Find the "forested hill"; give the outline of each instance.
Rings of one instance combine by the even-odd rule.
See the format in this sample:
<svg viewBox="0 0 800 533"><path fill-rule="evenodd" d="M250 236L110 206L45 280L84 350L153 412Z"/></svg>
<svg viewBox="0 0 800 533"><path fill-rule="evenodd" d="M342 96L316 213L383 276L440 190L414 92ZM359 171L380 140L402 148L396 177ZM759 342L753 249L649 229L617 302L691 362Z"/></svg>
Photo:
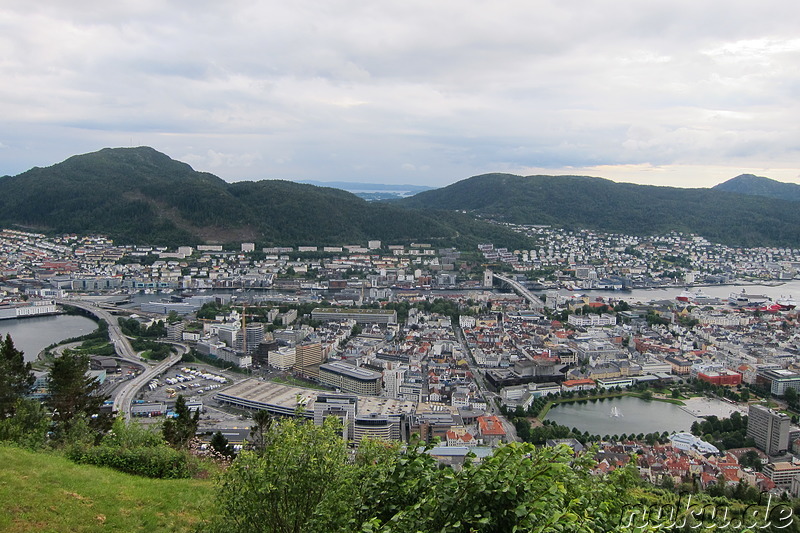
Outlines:
<svg viewBox="0 0 800 533"><path fill-rule="evenodd" d="M745 246L777 245L800 246L800 211L795 203L766 197L745 195L718 189L688 189L619 183L599 178L579 176L522 176L507 174L487 174L470 178L440 189L429 191L398 201L398 205L419 208L439 208L457 210L519 224L544 224L572 228L584 228L633 234L655 234L674 230L699 234L715 242Z"/></svg>
<svg viewBox="0 0 800 533"><path fill-rule="evenodd" d="M743 174L715 186L715 190L734 192L742 194L768 197L796 202L800 202L800 185L790 183L780 182L769 178L756 176L751 174Z"/></svg>
<svg viewBox="0 0 800 533"><path fill-rule="evenodd" d="M0 226L52 233L96 233L108 235L120 242L160 244L166 245L252 241L262 244L351 244L376 239L392 242L424 241L443 246L455 245L466 246L482 241L502 243L510 247L523 247L529 243L520 235L459 213L409 210L395 206L369 203L346 191L279 180L228 183L211 174L200 172L150 147L106 149L72 158L47 168L34 168L19 175L0 178Z"/></svg>

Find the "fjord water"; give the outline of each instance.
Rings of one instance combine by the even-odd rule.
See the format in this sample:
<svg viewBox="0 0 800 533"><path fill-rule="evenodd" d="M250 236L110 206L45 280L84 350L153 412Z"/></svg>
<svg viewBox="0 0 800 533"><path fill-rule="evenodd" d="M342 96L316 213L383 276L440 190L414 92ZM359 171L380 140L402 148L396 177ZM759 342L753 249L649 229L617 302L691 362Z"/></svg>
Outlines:
<svg viewBox="0 0 800 533"><path fill-rule="evenodd" d="M652 400L648 401L633 397L620 397L601 401L581 403L575 402L556 405L548 412L546 419L571 428L575 427L582 432L587 431L591 434L600 436L639 433L688 431L692 423L698 419L675 404ZM612 410L615 406L622 416L612 416Z"/></svg>
<svg viewBox="0 0 800 533"><path fill-rule="evenodd" d="M54 316L48 316L6 320L0 320L0 333L4 339L6 334L10 334L16 348L24 352L25 361L34 361L42 350L48 346L66 339L83 335L90 333L97 328L97 323L86 317L74 315L58 315Z"/></svg>
<svg viewBox="0 0 800 533"><path fill-rule="evenodd" d="M690 291L698 288L710 296L722 299L727 299L731 293L739 293L743 290L749 294L765 295L773 299L790 296L800 298L800 280L792 280L785 282L776 282L770 285L752 284L722 285L701 285L690 287ZM592 298L600 297L621 299L630 302L657 300L673 300L687 288L683 286L653 289L635 289L627 291L589 290L583 291L579 290L573 291L561 290L561 294L584 294Z"/></svg>

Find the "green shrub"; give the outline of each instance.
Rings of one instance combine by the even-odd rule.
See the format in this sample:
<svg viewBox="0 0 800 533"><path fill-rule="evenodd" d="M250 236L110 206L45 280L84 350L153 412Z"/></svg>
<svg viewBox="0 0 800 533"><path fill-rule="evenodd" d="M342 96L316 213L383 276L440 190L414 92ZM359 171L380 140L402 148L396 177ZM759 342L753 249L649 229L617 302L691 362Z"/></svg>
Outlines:
<svg viewBox="0 0 800 533"><path fill-rule="evenodd" d="M77 463L109 467L122 472L153 478L170 479L191 477L192 473L191 461L188 454L163 445L152 447L139 446L130 448L102 445L83 450L77 457L69 457Z"/></svg>
<svg viewBox="0 0 800 533"><path fill-rule="evenodd" d="M167 445L157 428L151 429L134 422L127 423L121 418L117 418L111 430L97 447L74 446L67 450L67 456L76 463L104 466L128 473L153 478L190 478L195 468L195 459L187 452L175 450Z"/></svg>

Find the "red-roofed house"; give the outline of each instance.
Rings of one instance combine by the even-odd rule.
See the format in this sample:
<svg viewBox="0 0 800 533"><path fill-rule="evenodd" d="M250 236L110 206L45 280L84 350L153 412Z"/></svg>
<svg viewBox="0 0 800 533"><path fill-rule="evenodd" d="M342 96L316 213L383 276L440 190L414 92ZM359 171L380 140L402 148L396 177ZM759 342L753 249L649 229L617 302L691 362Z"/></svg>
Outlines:
<svg viewBox="0 0 800 533"><path fill-rule="evenodd" d="M478 442L473 435L467 432L462 433L451 431L446 432L447 442L447 446L477 446Z"/></svg>
<svg viewBox="0 0 800 533"><path fill-rule="evenodd" d="M561 383L562 392L570 391L574 391L589 390L596 388L596 384L594 380L587 378L583 379L566 380Z"/></svg>
<svg viewBox="0 0 800 533"><path fill-rule="evenodd" d="M483 439L486 444L496 444L504 440L506 436L506 433L499 418L494 415L485 415L477 418L478 424L479 434Z"/></svg>

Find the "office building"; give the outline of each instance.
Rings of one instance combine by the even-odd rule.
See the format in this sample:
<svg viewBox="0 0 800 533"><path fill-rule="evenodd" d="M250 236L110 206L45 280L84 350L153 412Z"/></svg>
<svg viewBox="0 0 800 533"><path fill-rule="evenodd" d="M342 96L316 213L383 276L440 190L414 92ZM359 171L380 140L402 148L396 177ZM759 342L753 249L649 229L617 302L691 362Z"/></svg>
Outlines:
<svg viewBox="0 0 800 533"><path fill-rule="evenodd" d="M381 392L382 380L382 374L375 371L357 367L341 361L335 361L319 365L319 379L321 383L340 390L344 392L349 392L358 394L379 396Z"/></svg>
<svg viewBox="0 0 800 533"><path fill-rule="evenodd" d="M358 398L356 395L348 394L337 394L321 393L317 395L313 408L315 425L322 425L325 420L332 416L340 419L342 430L342 436L345 440L349 440L353 434L353 427L356 417Z"/></svg>
<svg viewBox="0 0 800 533"><path fill-rule="evenodd" d="M376 413L356 416L353 426L353 441L357 447L365 437L378 440L392 440L392 435L391 424L389 418Z"/></svg>
<svg viewBox="0 0 800 533"><path fill-rule="evenodd" d="M336 321L353 320L358 323L367 324L397 324L397 314L395 310L373 309L351 309L329 308L317 308L312 311L312 319L318 321Z"/></svg>
<svg viewBox="0 0 800 533"><path fill-rule="evenodd" d="M283 371L292 369L294 367L296 360L296 351L294 347L289 347L285 346L283 347L279 347L268 352L268 364L269 366Z"/></svg>
<svg viewBox="0 0 800 533"><path fill-rule="evenodd" d="M785 453L789 448L789 428L790 418L784 414L759 405L750 405L748 414L747 437L753 439L759 449L772 456Z"/></svg>
<svg viewBox="0 0 800 533"><path fill-rule="evenodd" d="M764 466L763 473L779 487L783 488L787 488L791 487L793 479L800 474L800 464L793 462L779 462L775 463L770 463Z"/></svg>
<svg viewBox="0 0 800 533"><path fill-rule="evenodd" d="M324 361L324 357L321 343L317 342L316 343L300 344L295 347L295 360L293 368L295 372L305 377L313 379L320 379L320 373L319 367Z"/></svg>

